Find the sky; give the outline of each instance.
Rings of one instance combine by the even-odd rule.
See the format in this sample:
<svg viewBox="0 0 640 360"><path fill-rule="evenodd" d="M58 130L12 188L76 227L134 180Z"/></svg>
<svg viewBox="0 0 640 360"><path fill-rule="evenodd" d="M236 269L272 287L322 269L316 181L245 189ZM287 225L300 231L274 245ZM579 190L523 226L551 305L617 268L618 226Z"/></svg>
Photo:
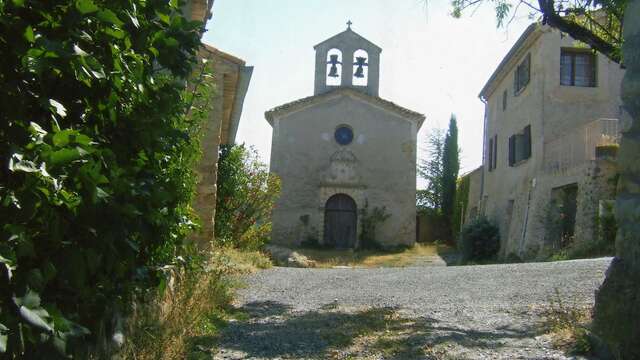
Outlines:
<svg viewBox="0 0 640 360"><path fill-rule="evenodd" d="M244 60L254 71L245 101L236 142L255 146L264 162L269 162L271 142L271 128L263 116L265 111L279 105L313 94L315 60L313 46L346 29L346 22L351 19L353 30L382 48L380 64L380 97L412 110L425 114L426 119L418 135L418 161L426 156L426 137L433 128L446 128L452 113L457 116L461 154L461 174L472 170L482 164L482 138L484 106L477 95L499 63L520 35L531 22L524 13L515 18L507 27L497 28L494 9L488 3L458 19L452 18L450 1L440 0L215 0L212 13L203 41ZM419 179L418 188L424 187L424 182Z"/></svg>

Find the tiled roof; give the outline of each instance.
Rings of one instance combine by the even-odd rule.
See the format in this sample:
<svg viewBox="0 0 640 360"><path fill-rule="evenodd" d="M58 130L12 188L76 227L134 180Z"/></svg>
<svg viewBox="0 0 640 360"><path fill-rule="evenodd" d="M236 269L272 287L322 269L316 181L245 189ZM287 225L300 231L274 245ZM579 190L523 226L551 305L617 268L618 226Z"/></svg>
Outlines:
<svg viewBox="0 0 640 360"><path fill-rule="evenodd" d="M420 127L425 119L425 115L402 107L390 101L374 96L369 95L360 91L349 88L341 87L322 94L307 97L290 102L273 108L265 112L265 117L271 125L274 117L285 114L298 109L341 95L345 95L355 97L382 107L388 110L396 113L401 116L418 122L418 127Z"/></svg>
<svg viewBox="0 0 640 360"><path fill-rule="evenodd" d="M245 61L232 55L222 51L210 45L203 42L201 44L204 52L206 52L213 55L217 55L233 63L240 65L245 65Z"/></svg>

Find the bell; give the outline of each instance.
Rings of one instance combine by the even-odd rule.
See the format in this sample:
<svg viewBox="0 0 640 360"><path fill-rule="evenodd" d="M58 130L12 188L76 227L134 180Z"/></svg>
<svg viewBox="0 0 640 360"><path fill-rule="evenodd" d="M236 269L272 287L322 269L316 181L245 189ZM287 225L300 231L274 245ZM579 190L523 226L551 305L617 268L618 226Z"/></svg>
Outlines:
<svg viewBox="0 0 640 360"><path fill-rule="evenodd" d="M328 76L331 77L335 77L333 78L339 77L337 66L337 64L341 64L340 63L338 60L338 55L330 55L330 59L327 64L331 64L330 70Z"/></svg>
<svg viewBox="0 0 640 360"><path fill-rule="evenodd" d="M328 76L331 77L339 77L338 73L337 72L337 66L334 64L333 64L330 69Z"/></svg>
<svg viewBox="0 0 640 360"><path fill-rule="evenodd" d="M366 59L365 57L356 57L356 62L353 64L358 66L354 74L354 77L359 78L364 78L364 71L363 67L369 65L365 63Z"/></svg>

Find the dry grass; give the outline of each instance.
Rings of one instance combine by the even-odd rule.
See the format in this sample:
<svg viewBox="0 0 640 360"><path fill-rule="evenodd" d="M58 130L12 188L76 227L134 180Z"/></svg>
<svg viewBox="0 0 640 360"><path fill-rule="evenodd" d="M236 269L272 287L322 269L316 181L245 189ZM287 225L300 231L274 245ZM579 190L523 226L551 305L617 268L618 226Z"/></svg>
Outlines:
<svg viewBox="0 0 640 360"><path fill-rule="evenodd" d="M229 311L229 305L233 299L234 291L239 285L235 279L236 275L271 266L270 260L258 252L243 252L231 249L222 249L214 252L206 269L175 273L171 281L162 295L153 295L143 304L138 306L128 321L129 327L122 357L128 359L173 359L200 358L203 354L198 352L202 349L197 343L197 339L214 335L223 327L229 319L237 316Z"/></svg>
<svg viewBox="0 0 640 360"><path fill-rule="evenodd" d="M586 306L578 307L569 306L564 303L558 290L556 288L555 295L549 300L549 304L541 311L543 320L542 323L542 332L550 336L552 345L557 349L573 354L587 354L591 352L591 346L588 337L588 328L591 321L591 308Z"/></svg>
<svg viewBox="0 0 640 360"><path fill-rule="evenodd" d="M312 249L306 248L296 249L297 252L316 262L318 267L327 268L338 266L363 267L367 268L382 267L402 267L409 266L427 257L432 257L449 252L454 250L450 247L445 245L427 244L417 244L412 247L395 251L367 250L361 250L357 251L349 250L319 249Z"/></svg>

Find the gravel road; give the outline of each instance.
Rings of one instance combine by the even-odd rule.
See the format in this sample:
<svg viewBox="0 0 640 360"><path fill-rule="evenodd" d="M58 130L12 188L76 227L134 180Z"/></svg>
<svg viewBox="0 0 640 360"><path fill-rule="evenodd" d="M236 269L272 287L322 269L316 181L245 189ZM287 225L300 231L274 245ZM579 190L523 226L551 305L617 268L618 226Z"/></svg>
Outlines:
<svg viewBox="0 0 640 360"><path fill-rule="evenodd" d="M559 293L565 306L578 307L592 306L594 299L594 292L603 280L610 258L556 262L473 266L357 269L317 269L275 268L259 272L246 278L247 287L240 291L236 307L246 318L231 323L221 334L213 358L218 359L434 359L566 359L562 352L552 349L548 336L541 335L539 310L547 306Z"/></svg>

